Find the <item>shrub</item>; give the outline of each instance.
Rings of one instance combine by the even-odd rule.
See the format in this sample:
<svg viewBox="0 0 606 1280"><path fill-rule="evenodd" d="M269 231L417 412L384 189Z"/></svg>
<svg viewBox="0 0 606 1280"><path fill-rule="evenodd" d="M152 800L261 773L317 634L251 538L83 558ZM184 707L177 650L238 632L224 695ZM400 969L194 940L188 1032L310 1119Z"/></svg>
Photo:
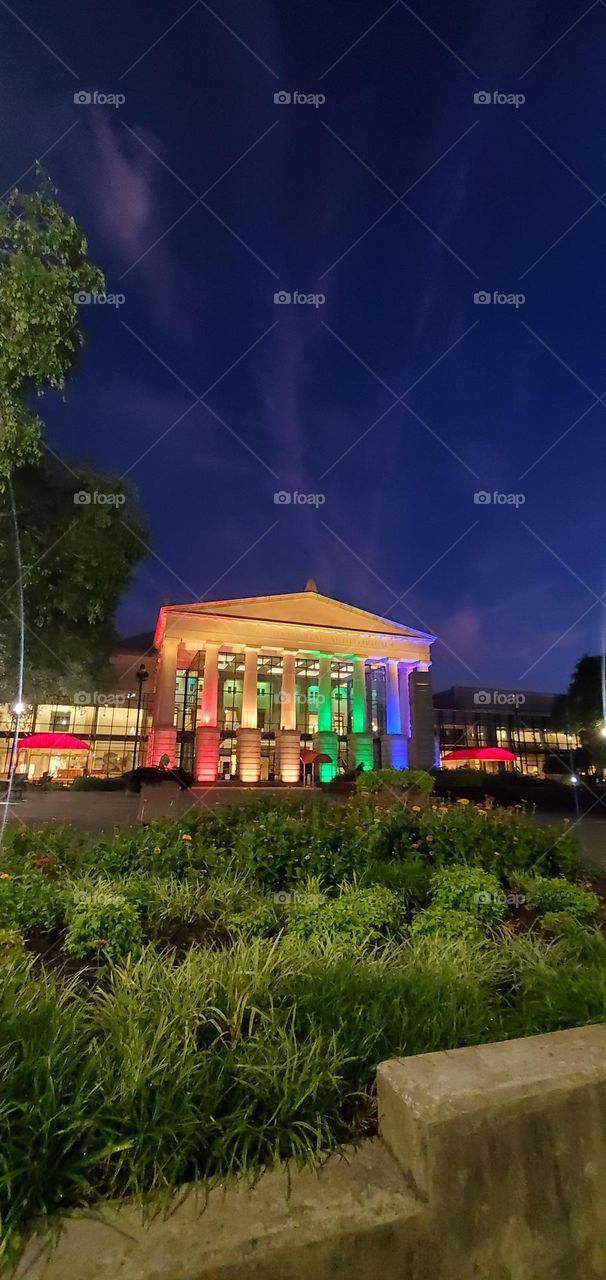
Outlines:
<svg viewBox="0 0 606 1280"><path fill-rule="evenodd" d="M588 919L596 915L599 907L599 900L595 894L562 878L549 878L538 876L516 876L516 884L525 895L527 904L541 913L565 913L578 919Z"/></svg>
<svg viewBox="0 0 606 1280"><path fill-rule="evenodd" d="M396 895L390 890L382 886L377 886L370 888L346 888L338 898L319 903L297 904L288 910L287 930L302 940L318 940L324 938L337 938L357 944L375 943L397 928L402 913Z"/></svg>
<svg viewBox="0 0 606 1280"><path fill-rule="evenodd" d="M106 777L82 776L76 778L72 781L70 789L80 791L119 791L125 789L125 782L123 777Z"/></svg>
<svg viewBox="0 0 606 1280"><path fill-rule="evenodd" d="M267 938L274 936L279 932L280 924L275 906L273 902L261 899L250 901L242 911L226 914L222 918L223 927L234 937L238 938L251 939L256 937Z"/></svg>
<svg viewBox="0 0 606 1280"><path fill-rule="evenodd" d="M114 960L137 952L142 942L142 931L138 913L134 905L122 895L105 890L98 890L90 894L82 893L70 913L65 941L65 951L79 959L94 954Z"/></svg>
<svg viewBox="0 0 606 1280"><path fill-rule="evenodd" d="M504 917L505 911L505 897L496 876L476 867L455 867L443 868L434 873L430 882L430 891L435 905L446 910L463 911L475 916L486 924L495 923Z"/></svg>
<svg viewBox="0 0 606 1280"><path fill-rule="evenodd" d="M437 936L445 940L461 939L470 942L480 941L483 937L483 933L480 921L467 911L457 910L435 904L418 913L414 918L410 926L410 934L413 939Z"/></svg>
<svg viewBox="0 0 606 1280"><path fill-rule="evenodd" d="M359 793L366 794L376 794L384 789L393 791L399 795L412 790L428 794L433 790L434 780L430 774L421 770L417 770L390 768L382 768L358 774L356 778L356 788Z"/></svg>
<svg viewBox="0 0 606 1280"><path fill-rule="evenodd" d="M0 962L8 957L12 957L17 953L24 951L24 938L22 933L16 929L6 929L0 928Z"/></svg>
<svg viewBox="0 0 606 1280"><path fill-rule="evenodd" d="M418 859L383 862L369 862L362 878L364 883L370 885L383 885L399 895L405 908L418 907L424 904L428 897L431 874L427 864Z"/></svg>
<svg viewBox="0 0 606 1280"><path fill-rule="evenodd" d="M27 936L50 932L62 924L65 912L64 894L53 881L37 872L18 876L3 871L0 875L0 928L17 929Z"/></svg>

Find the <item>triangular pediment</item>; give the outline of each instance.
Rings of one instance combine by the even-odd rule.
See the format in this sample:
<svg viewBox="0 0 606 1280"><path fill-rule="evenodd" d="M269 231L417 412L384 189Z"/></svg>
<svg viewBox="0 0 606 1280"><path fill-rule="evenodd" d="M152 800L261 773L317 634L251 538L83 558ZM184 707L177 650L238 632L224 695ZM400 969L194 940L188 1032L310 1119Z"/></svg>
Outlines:
<svg viewBox="0 0 606 1280"><path fill-rule="evenodd" d="M168 606L167 612L204 615L281 623L296 623L313 627L327 627L354 631L373 632L401 637L413 637L431 642L434 637L424 632L397 623L370 612L307 589L301 592L267 596Z"/></svg>

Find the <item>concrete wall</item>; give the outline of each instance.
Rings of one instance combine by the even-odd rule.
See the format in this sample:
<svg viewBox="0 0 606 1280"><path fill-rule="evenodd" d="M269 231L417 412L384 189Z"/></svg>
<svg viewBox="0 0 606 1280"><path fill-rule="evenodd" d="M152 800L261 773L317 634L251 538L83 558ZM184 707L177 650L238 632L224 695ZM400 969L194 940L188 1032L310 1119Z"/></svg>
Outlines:
<svg viewBox="0 0 606 1280"><path fill-rule="evenodd" d="M143 1226L133 1206L108 1206L103 1215L71 1215L54 1252L47 1234L32 1238L17 1272L24 1280L198 1280L410 1280L585 1280L606 1276L606 1027L598 1026L510 1042L394 1060L379 1066L378 1089L381 1137L327 1161L319 1173L276 1171L263 1177L254 1189L239 1185L212 1191L206 1201L192 1193L171 1203L170 1212Z"/></svg>
<svg viewBox="0 0 606 1280"><path fill-rule="evenodd" d="M433 699L430 670L415 670L410 673L409 680L410 713L411 723L411 737L409 751L409 767L413 769L431 769L436 763L436 750Z"/></svg>

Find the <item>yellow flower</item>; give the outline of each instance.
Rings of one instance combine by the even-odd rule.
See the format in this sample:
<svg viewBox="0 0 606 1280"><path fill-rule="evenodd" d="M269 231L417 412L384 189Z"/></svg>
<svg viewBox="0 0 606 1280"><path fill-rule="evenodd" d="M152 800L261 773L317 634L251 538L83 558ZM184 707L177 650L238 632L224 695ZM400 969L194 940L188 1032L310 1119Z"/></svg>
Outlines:
<svg viewBox="0 0 606 1280"><path fill-rule="evenodd" d="M456 802L458 805L465 806L469 804L470 803L469 799L468 799L464 797L459 797Z"/></svg>
<svg viewBox="0 0 606 1280"><path fill-rule="evenodd" d="M156 846L153 851L155 855L156 854L158 854L162 851L161 850L159 846Z"/></svg>
<svg viewBox="0 0 606 1280"><path fill-rule="evenodd" d="M99 947L106 945L107 941L106 939L100 938L99 939L95 939L93 945Z"/></svg>
<svg viewBox="0 0 606 1280"><path fill-rule="evenodd" d="M0 873L0 878L1 880L5 880L11 878L10 874L5 872L4 873Z"/></svg>
<svg viewBox="0 0 606 1280"><path fill-rule="evenodd" d="M418 813L421 812L421 807L418 805L413 805L412 808L412 812Z"/></svg>
<svg viewBox="0 0 606 1280"><path fill-rule="evenodd" d="M191 842L192 838L190 834L185 833L181 835L181 840Z"/></svg>

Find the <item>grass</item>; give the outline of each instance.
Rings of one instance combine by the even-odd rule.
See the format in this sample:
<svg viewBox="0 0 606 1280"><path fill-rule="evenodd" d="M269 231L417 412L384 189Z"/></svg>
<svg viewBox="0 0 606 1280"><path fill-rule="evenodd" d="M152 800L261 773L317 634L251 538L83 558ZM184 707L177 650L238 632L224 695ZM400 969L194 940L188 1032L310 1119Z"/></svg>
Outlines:
<svg viewBox="0 0 606 1280"><path fill-rule="evenodd" d="M146 1196L194 1179L253 1173L279 1160L310 1161L324 1151L374 1130L374 1077L380 1060L606 1019L606 942L601 931L564 912L563 879L577 907L581 867L569 836L540 832L521 821L457 807L414 813L401 807L377 813L371 799L345 806L285 811L263 801L256 806L87 842L68 831L12 833L4 849L0 874L0 1210L4 1256L13 1259L32 1218L120 1195ZM524 937L511 908L478 912L477 895L504 890L523 876L552 878L557 914L541 916ZM295 896L284 905L275 897L282 891ZM551 919L554 937L542 926Z"/></svg>

